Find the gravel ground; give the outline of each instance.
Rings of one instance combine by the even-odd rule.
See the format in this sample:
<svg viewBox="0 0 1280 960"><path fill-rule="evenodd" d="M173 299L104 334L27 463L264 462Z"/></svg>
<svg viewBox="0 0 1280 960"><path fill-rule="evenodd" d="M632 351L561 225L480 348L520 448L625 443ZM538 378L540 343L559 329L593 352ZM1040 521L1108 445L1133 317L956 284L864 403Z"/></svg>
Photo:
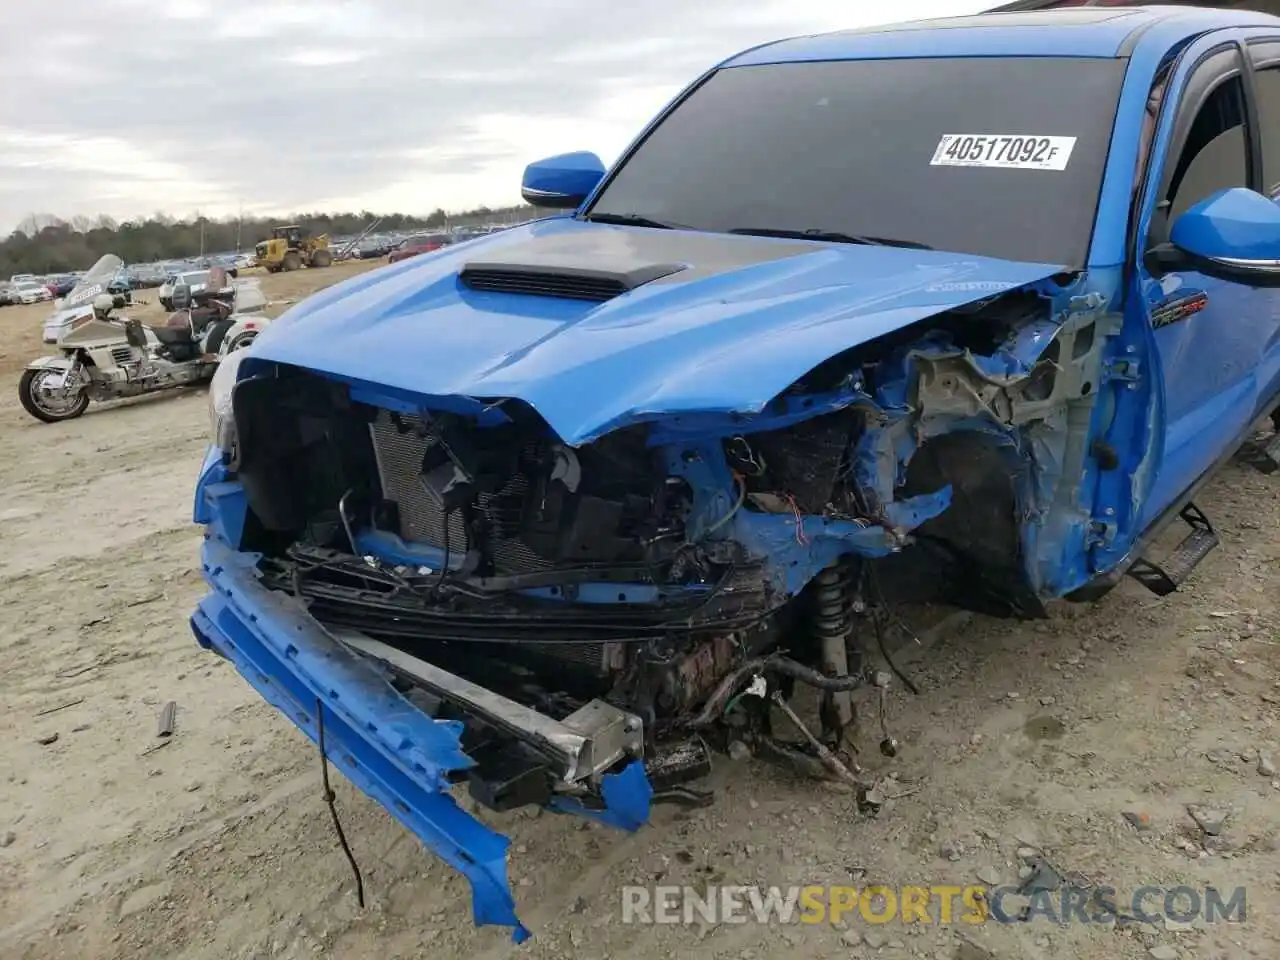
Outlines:
<svg viewBox="0 0 1280 960"><path fill-rule="evenodd" d="M893 762L876 757L874 728L864 738L868 763L896 774L895 798L874 820L858 815L849 796L750 759L720 761L712 777L718 801L706 810L657 809L653 825L629 836L564 817L489 816L512 837L511 871L521 914L536 937L516 948L501 930L472 928L465 882L421 850L415 839L335 773L338 803L369 891L369 907L359 910L320 795L316 757L305 738L257 697L230 667L195 646L185 618L202 591L189 497L208 431L203 390L96 409L68 425L37 425L16 403L16 371L37 351L42 309L0 309L0 911L0 956L17 959L175 957L498 958L820 957L973 960L1278 957L1280 785L1271 761L1280 713L1280 631L1276 626L1280 480L1228 465L1200 499L1224 540L1179 594L1161 601L1128 581L1096 607L1065 607L1040 624L953 617L909 656L920 695L894 692L890 724L905 748ZM1027 847L1040 849L1062 872L1127 891L1143 885L1247 888L1248 915L1244 923L869 925L855 916L840 924L640 926L621 923L620 887L627 884L1017 884ZM272 297L292 298L360 268L340 267L265 280ZM169 699L178 703L176 734L157 750L156 715ZM1192 804L1226 817L1218 836L1208 836L1187 812Z"/></svg>

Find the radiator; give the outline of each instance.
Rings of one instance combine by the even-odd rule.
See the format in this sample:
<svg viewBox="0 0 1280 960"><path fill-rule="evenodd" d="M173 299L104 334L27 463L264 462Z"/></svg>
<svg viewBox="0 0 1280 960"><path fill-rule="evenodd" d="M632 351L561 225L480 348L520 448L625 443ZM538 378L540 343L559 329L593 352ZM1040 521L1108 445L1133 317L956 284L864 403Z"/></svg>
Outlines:
<svg viewBox="0 0 1280 960"><path fill-rule="evenodd" d="M384 498L397 504L400 524L399 535L407 541L423 543L442 549L445 544L445 515L420 482L421 466L430 441L421 435L423 424L418 418L402 415L398 418L405 429L402 433L387 411L381 411L370 427ZM513 574L547 569L552 565L517 539L497 537L493 547L495 566L500 573ZM477 500L478 507L500 529L512 529L519 517L500 517L493 514L495 498L522 495L527 488L528 479L518 473L511 478L497 495L481 494ZM470 546L460 510L448 517L448 543L450 551L461 555Z"/></svg>

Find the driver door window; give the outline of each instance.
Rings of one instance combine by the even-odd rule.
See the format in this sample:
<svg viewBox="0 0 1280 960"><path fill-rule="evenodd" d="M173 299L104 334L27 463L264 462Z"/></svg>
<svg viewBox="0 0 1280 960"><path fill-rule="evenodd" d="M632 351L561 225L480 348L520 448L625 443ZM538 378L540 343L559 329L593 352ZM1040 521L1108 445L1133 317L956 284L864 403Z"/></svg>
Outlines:
<svg viewBox="0 0 1280 960"><path fill-rule="evenodd" d="M1235 76L1218 85L1204 102L1189 129L1186 140L1174 166L1161 205L1165 213L1166 228L1191 206L1221 190L1249 185L1248 148L1245 123L1244 90L1240 77Z"/></svg>

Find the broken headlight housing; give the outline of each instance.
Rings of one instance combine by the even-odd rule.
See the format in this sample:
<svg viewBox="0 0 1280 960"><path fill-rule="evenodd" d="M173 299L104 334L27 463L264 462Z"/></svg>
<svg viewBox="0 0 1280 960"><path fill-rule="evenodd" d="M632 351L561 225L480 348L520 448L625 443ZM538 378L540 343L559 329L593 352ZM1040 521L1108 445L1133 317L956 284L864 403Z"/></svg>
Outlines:
<svg viewBox="0 0 1280 960"><path fill-rule="evenodd" d="M233 445L235 434L234 421L232 409L232 391L239 378L240 367L248 352L247 350L238 350L229 354L220 362L209 386L209 411L212 439L219 449L229 453Z"/></svg>

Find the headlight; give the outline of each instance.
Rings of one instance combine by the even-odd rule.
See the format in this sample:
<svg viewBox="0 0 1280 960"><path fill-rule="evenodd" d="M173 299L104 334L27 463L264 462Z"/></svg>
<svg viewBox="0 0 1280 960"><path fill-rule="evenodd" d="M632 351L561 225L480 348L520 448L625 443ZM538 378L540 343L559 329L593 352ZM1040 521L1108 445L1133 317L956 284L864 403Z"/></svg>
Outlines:
<svg viewBox="0 0 1280 960"><path fill-rule="evenodd" d="M209 412L213 442L221 449L229 452L234 442L234 422L232 414L232 391L239 377L239 368L249 351L244 349L229 353L220 363L211 381L209 391Z"/></svg>

